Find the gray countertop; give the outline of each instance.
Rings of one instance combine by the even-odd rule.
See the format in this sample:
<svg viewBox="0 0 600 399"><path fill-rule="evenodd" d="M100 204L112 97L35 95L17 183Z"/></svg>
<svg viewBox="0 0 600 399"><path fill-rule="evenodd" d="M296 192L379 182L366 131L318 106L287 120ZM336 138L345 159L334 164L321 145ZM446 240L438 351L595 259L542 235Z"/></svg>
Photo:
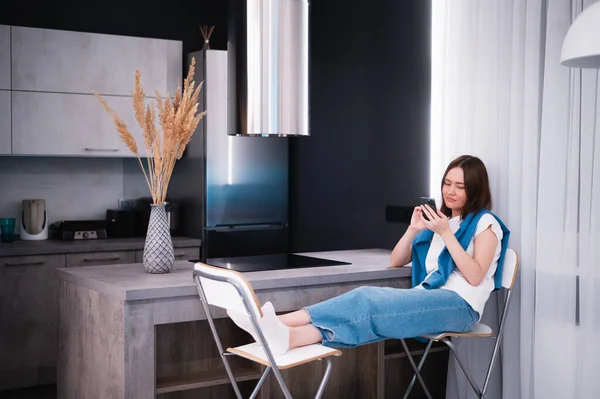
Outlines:
<svg viewBox="0 0 600 399"><path fill-rule="evenodd" d="M193 264L186 261L179 261L171 273L160 275L147 274L144 270L142 264L132 264L62 268L57 269L57 278L126 300L143 300L198 295L192 278ZM256 291L278 288L297 287L316 285L398 278L411 278L411 267L389 268L389 259L391 251L382 249L362 249L356 250L304 253L299 254L352 263L345 265L243 273Z"/></svg>
<svg viewBox="0 0 600 399"><path fill-rule="evenodd" d="M135 250L142 250L144 246L145 237L136 237L134 238L115 238L92 240L64 241L51 239L40 241L25 241L17 240L11 243L0 243L0 256L16 256L39 255L90 252L116 251ZM172 239L174 248L191 247L198 247L202 244L200 239L183 237L173 237Z"/></svg>

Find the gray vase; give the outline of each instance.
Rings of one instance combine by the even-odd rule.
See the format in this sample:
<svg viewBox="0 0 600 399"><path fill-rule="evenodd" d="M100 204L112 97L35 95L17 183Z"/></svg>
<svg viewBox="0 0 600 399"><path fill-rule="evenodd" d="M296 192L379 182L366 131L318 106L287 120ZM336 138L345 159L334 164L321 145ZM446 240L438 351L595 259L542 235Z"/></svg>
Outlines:
<svg viewBox="0 0 600 399"><path fill-rule="evenodd" d="M143 255L143 264L146 272L153 274L160 274L169 273L173 268L175 261L174 251L169 228L165 203L158 205L151 205L151 210L148 228L145 243Z"/></svg>

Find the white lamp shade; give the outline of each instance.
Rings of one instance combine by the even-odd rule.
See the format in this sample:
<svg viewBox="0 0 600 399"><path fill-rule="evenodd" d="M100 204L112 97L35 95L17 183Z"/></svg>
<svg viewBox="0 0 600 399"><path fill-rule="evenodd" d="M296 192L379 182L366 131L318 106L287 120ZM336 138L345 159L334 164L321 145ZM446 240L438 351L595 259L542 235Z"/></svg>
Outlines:
<svg viewBox="0 0 600 399"><path fill-rule="evenodd" d="M600 68L600 1L597 1L585 9L575 20L568 31L563 42L561 57L561 64L569 67L582 68Z"/></svg>

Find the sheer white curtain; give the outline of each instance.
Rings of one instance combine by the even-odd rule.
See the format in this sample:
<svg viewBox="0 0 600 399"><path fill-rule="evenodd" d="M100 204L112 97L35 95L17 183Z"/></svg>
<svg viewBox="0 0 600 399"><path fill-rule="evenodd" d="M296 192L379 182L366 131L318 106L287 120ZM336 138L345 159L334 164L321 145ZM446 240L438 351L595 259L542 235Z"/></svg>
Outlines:
<svg viewBox="0 0 600 399"><path fill-rule="evenodd" d="M594 1L548 1L549 26L546 43L545 70L540 150L539 192L537 240L534 354L533 360L535 397L597 398L600 394L600 350L598 344L600 337L600 299L598 282L600 276L599 251L593 247L600 244L600 209L600 136L598 126L598 70L568 69L557 64L563 39L574 17ZM560 337L561 350L557 350L556 337Z"/></svg>
<svg viewBox="0 0 600 399"><path fill-rule="evenodd" d="M439 197L439 182L446 164L457 155L469 153L481 157L488 167L494 203L493 211L503 219L512 232L510 245L520 254L521 273L507 322L500 361L496 366L488 392L489 398L594 398L600 391L600 378L594 376L600 365L600 292L595 283L599 281L599 251L593 247L600 243L600 136L598 132L598 71L569 69L559 64L562 41L572 21L593 0L433 0L431 191ZM457 345L465 357L478 382L482 384L492 346L487 340L457 340ZM449 368L447 398L475 398L459 368L452 361ZM483 321L496 328L499 304L495 296L488 302Z"/></svg>

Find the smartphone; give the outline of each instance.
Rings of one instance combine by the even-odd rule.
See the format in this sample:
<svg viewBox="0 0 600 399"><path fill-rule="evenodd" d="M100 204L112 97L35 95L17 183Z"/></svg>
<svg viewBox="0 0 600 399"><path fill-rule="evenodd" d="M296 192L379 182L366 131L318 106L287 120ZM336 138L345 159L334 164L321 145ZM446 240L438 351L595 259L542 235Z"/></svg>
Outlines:
<svg viewBox="0 0 600 399"><path fill-rule="evenodd" d="M428 205L435 211L437 210L435 199L431 197L420 197L420 204L423 205L427 204ZM426 214L424 212L423 214L424 218L428 221L430 220Z"/></svg>

